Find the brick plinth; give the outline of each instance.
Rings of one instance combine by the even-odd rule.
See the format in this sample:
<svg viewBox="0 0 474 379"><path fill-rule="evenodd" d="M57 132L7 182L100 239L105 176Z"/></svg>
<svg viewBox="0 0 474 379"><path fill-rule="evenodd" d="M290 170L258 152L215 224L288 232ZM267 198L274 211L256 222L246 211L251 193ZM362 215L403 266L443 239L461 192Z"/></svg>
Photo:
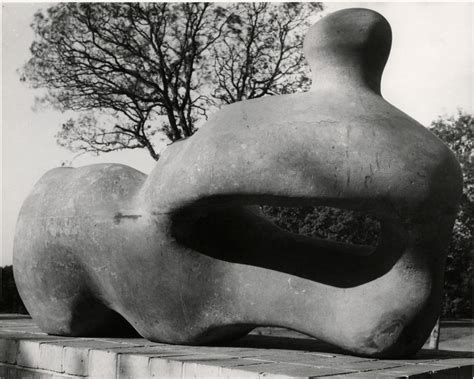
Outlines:
<svg viewBox="0 0 474 379"><path fill-rule="evenodd" d="M469 352L428 351L423 349L413 360L381 360L344 355L336 349L309 338L283 331L280 335L250 335L228 346L201 346L197 347L160 344L137 338L70 338L45 335L35 326L31 319L12 316L0 316L0 378L142 378L269 378L317 378L321 377L342 378L471 378L474 365L474 360Z"/></svg>

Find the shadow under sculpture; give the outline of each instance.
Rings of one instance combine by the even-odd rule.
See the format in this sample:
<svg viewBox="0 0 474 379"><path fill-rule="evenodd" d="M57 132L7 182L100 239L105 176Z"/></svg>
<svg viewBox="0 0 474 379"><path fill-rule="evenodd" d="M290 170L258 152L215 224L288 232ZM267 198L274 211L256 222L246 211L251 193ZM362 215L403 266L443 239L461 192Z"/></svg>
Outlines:
<svg viewBox="0 0 474 379"><path fill-rule="evenodd" d="M305 333L356 354L378 357L399 357L415 354L426 340L438 316L442 294L445 254L460 197L462 182L459 165L450 150L429 131L383 99L380 93L381 75L390 50L391 34L389 23L377 13L360 8L334 12L309 29L303 49L314 74L313 87L310 92L245 101L223 107L194 136L168 147L149 177L124 165L104 164L75 168L57 168L45 174L25 201L17 225L14 258L15 280L28 310L40 327L49 334L80 336L105 334L129 325L149 340L177 344L202 344L239 338L258 325L282 326ZM324 205L362 211L375 215L381 222L381 236L375 249L299 236L279 229L260 214L257 204L292 206Z"/></svg>

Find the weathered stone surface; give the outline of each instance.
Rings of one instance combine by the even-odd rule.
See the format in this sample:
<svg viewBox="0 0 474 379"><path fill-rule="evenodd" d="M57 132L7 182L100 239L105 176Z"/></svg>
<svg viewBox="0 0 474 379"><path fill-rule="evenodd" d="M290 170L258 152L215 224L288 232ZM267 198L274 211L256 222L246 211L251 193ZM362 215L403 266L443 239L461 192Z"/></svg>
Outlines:
<svg viewBox="0 0 474 379"><path fill-rule="evenodd" d="M422 346L438 316L442 290L445 253L461 192L461 172L453 154L429 131L382 98L379 83L390 50L391 32L387 21L377 13L362 9L341 10L323 19L310 29L304 43L305 54L315 75L311 92L245 101L222 108L195 135L168 148L149 177L127 166L110 164L54 169L43 176L23 205L16 229L14 271L19 291L31 315L46 333L73 336L104 335L136 330L141 336L154 341L182 344L200 344L240 337L257 325L274 325L296 329L358 355L396 357L414 354ZM381 240L374 250L304 237L282 231L260 215L255 204L302 205L325 205L371 212L381 221Z"/></svg>

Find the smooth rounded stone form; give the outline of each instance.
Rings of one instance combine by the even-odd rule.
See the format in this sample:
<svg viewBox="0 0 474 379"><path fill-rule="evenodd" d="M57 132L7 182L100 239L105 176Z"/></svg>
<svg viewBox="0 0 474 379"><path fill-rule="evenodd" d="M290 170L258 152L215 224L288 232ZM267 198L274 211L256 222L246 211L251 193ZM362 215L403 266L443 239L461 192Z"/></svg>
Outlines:
<svg viewBox="0 0 474 379"><path fill-rule="evenodd" d="M122 332L128 324L149 340L178 344L202 344L238 338L259 324L291 328L346 349L349 353L379 357L398 357L414 354L423 345L439 314L442 292L445 255L463 184L459 164L449 149L425 128L383 99L380 93L380 78L390 50L391 34L388 22L376 12L363 9L349 9L330 14L310 29L303 45L315 77L311 92L245 101L223 107L192 137L169 146L149 177L125 165L107 164L55 169L44 175L25 202L18 221L14 257L15 280L28 310L42 329L51 334L83 336ZM382 235L375 249L310 238L284 232L260 215L257 203L290 206L325 205L367 212L379 217Z"/></svg>

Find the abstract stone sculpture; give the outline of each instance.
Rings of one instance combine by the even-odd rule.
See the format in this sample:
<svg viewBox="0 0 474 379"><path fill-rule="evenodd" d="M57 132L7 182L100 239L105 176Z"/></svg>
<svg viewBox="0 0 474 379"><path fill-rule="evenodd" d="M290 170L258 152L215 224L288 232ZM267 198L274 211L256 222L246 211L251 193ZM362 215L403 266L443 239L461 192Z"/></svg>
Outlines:
<svg viewBox="0 0 474 379"><path fill-rule="evenodd" d="M376 12L352 8L328 15L309 30L303 47L315 78L311 92L245 101L221 108L193 137L169 146L149 177L129 167L115 164L92 165L80 168L57 168L44 175L24 204L18 221L13 265L18 288L29 312L45 332L60 335L84 336L119 332L129 325L149 340L178 344L202 344L238 338L259 324L292 328L360 355L391 357L411 355L420 349L438 317L442 292L445 255L462 188L460 168L452 153L429 131L380 97L380 79L390 50L391 34L388 22ZM295 206L322 205L369 212L381 221L381 237L375 250L296 235L278 229L261 215L256 204Z"/></svg>

